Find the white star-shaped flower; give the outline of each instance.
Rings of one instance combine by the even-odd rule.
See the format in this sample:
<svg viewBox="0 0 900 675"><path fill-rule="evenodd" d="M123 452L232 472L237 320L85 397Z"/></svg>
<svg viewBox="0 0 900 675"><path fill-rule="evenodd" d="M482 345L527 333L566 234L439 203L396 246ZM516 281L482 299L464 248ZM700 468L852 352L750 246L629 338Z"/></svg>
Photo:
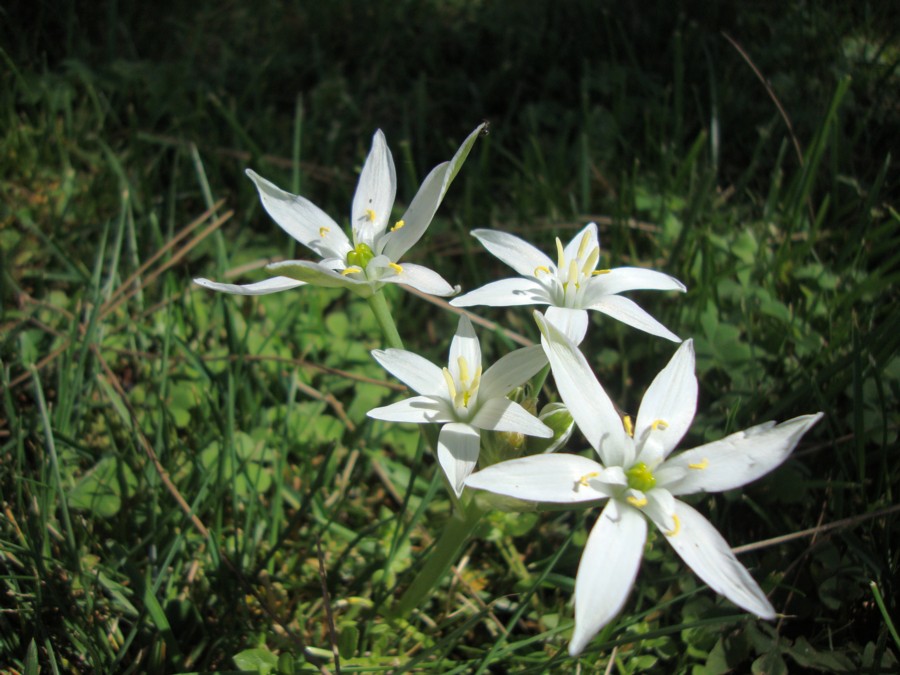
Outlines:
<svg viewBox="0 0 900 675"><path fill-rule="evenodd" d="M432 270L424 266L399 262L410 248L421 238L484 125L480 125L468 136L452 159L437 166L428 175L401 219L390 225L390 218L396 192L396 175L394 162L383 133L379 130L374 134L372 147L360 175L351 210L351 240L333 219L306 198L286 192L249 169L246 173L256 185L263 207L283 230L323 258L318 262L294 260L270 264L266 269L279 275L260 282L244 285L215 282L202 278L194 279L197 284L213 290L242 295L262 295L310 284L327 287L344 287L364 297L369 297L387 283L405 284L432 295L447 296L459 291Z"/></svg>
<svg viewBox="0 0 900 675"><path fill-rule="evenodd" d="M608 270L597 268L600 250L596 223L590 223L565 246L556 238L557 258L556 264L545 254L519 237L495 230L479 229L472 232L488 251L515 270L521 277L492 282L454 299L451 304L458 307L468 307L477 305L508 306L543 304L550 305L546 313L547 318L578 344L582 341L588 326L588 309L598 311L640 330L677 342L679 338L630 299L620 296L621 292L633 290L663 290L686 291L685 286L675 278L656 271L633 267L625 267Z"/></svg>
<svg viewBox="0 0 900 675"><path fill-rule="evenodd" d="M637 575L650 519L685 562L712 588L742 608L762 618L773 619L776 611L744 566L738 561L727 542L697 510L675 497L700 492L715 492L740 487L771 471L786 459L806 431L822 417L822 413L798 417L780 424L766 423L669 457L694 418L697 398L693 343L686 340L651 384L641 404L635 422L621 418L575 344L536 312L542 339L561 398L601 461L570 454L537 455L499 463L468 477L466 485L521 499L541 502L574 503L608 499L586 543L575 580L575 628L568 651L578 655L594 635L620 611Z"/></svg>
<svg viewBox="0 0 900 675"><path fill-rule="evenodd" d="M506 398L509 392L535 375L546 363L546 358L539 344L506 354L483 373L480 344L469 319L461 315L456 333L451 343L448 366L442 369L415 353L399 349L373 350L372 355L386 369L419 395L367 412L371 418L397 422L441 424L437 452L439 462L457 496L462 493L464 482L474 469L480 452L482 430L514 432L546 438L552 437L552 430L517 403Z"/></svg>

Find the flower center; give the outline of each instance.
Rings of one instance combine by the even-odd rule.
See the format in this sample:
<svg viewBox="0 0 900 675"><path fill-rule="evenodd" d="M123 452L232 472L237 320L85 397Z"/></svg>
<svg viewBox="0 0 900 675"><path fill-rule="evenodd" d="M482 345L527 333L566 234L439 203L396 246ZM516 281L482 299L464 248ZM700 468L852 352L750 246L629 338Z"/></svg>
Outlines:
<svg viewBox="0 0 900 675"><path fill-rule="evenodd" d="M652 489L656 485L656 480L652 472L646 464L642 462L638 462L625 472L627 480L628 487L641 492L646 492Z"/></svg>
<svg viewBox="0 0 900 675"><path fill-rule="evenodd" d="M596 268L600 255L599 245L592 245L592 239L588 233L584 233L574 258L567 258L565 249L560 239L556 237L557 263L553 283L557 297L557 301L561 306L574 307L579 305L580 297L588 280L597 273ZM541 272L550 272L542 266L535 269L535 277Z"/></svg>
<svg viewBox="0 0 900 675"><path fill-rule="evenodd" d="M470 402L477 392L480 383L480 379L482 372L482 366L479 364L473 375L470 373L468 364L466 360L463 356L459 356L457 361L458 369L458 379L455 380L448 368L443 368L443 373L450 397L453 401L454 405L457 409L462 408L468 408Z"/></svg>
<svg viewBox="0 0 900 675"><path fill-rule="evenodd" d="M375 256L373 251L370 246L364 243L358 243L353 250L348 253L346 259L348 267L357 267L361 270L365 270L368 264Z"/></svg>

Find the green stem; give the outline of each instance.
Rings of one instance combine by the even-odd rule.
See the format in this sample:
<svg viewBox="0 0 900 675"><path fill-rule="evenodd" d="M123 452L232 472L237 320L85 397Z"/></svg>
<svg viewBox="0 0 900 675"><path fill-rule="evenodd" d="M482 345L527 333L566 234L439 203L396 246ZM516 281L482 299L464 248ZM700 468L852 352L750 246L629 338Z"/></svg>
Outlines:
<svg viewBox="0 0 900 675"><path fill-rule="evenodd" d="M430 552L427 559L409 587L391 611L391 616L396 619L406 619L413 610L421 606L432 591L438 584L461 553L465 544L477 526L484 512L472 499L460 501L460 509L445 527L437 542Z"/></svg>
<svg viewBox="0 0 900 675"><path fill-rule="evenodd" d="M368 302L382 331L388 346L392 348L403 349L404 347L402 340L398 332L382 289L381 289L368 298Z"/></svg>

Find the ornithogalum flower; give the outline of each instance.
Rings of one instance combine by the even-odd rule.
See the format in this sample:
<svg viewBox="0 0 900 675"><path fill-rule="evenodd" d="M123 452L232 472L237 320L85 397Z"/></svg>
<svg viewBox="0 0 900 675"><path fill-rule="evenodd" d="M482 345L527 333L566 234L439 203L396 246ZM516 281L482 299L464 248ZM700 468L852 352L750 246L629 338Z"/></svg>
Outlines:
<svg viewBox="0 0 900 675"><path fill-rule="evenodd" d="M222 292L246 295L268 294L307 284L329 287L344 287L364 297L369 297L386 283L405 284L427 293L444 297L458 291L433 270L419 265L399 261L422 236L484 125L480 125L470 134L450 161L438 165L428 175L403 216L391 225L390 218L396 192L395 165L383 134L379 129L374 135L372 147L361 172L351 210L351 237L330 217L306 198L286 192L249 169L245 172L256 185L263 207L282 229L321 257L322 261L288 261L271 264L266 269L278 275L257 283L242 285L215 282L200 278L195 280L199 285Z"/></svg>
<svg viewBox="0 0 900 675"><path fill-rule="evenodd" d="M665 290L686 291L685 286L675 278L656 271L633 267L597 269L600 250L596 223L590 223L564 247L560 239L556 238L557 258L556 264L545 254L519 237L495 230L479 229L472 232L488 251L515 270L521 277L498 280L454 299L451 304L460 308L479 305L508 306L543 304L550 305L546 313L547 318L578 344L582 341L588 326L588 310L595 310L644 331L677 342L681 340L630 299L620 296L621 292L635 290Z"/></svg>
<svg viewBox="0 0 900 675"><path fill-rule="evenodd" d="M440 424L437 454L439 462L457 496L462 493L464 482L476 465L481 445L481 430L519 432L528 435L548 438L553 435L552 430L517 403L508 399L506 395L538 372L547 362L539 344L506 354L483 373L480 344L469 319L463 315L451 344L448 366L442 369L415 353L398 349L375 350L371 353L385 369L407 385L419 395L367 412L370 417L387 421Z"/></svg>
<svg viewBox="0 0 900 675"><path fill-rule="evenodd" d="M766 423L669 457L688 428L695 414L697 394L692 340L685 341L648 388L635 420L620 417L575 344L536 313L542 332L542 340L561 397L601 461L570 454L536 455L497 464L470 476L466 485L530 501L572 503L608 499L588 538L577 573L575 587L575 629L568 649L571 655L579 654L592 637L621 610L639 569L650 519L688 566L712 588L742 608L762 618L774 618L775 610L745 567L737 559L726 541L698 511L675 497L700 492L715 492L739 487L773 470L787 458L805 432L822 417L822 413L798 417L781 424Z"/></svg>

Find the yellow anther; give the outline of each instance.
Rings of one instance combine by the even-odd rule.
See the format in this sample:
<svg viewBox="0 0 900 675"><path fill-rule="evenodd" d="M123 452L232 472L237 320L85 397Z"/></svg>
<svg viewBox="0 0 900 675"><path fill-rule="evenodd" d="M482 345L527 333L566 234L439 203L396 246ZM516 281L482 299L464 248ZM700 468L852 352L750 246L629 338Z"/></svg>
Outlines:
<svg viewBox="0 0 900 675"><path fill-rule="evenodd" d="M599 270L595 270L590 274L593 276L597 276L607 274L611 272L611 270L609 269L601 269Z"/></svg>
<svg viewBox="0 0 900 675"><path fill-rule="evenodd" d="M589 480L597 477L600 475L599 472L593 472L586 474L579 479L578 483L583 486L589 486Z"/></svg>
<svg viewBox="0 0 900 675"><path fill-rule="evenodd" d="M588 233L585 233L579 245L577 256L579 258L583 258L590 242L591 238Z"/></svg>
<svg viewBox="0 0 900 675"><path fill-rule="evenodd" d="M638 498L632 495L631 495L626 498L626 501L630 504L638 508L648 505L648 500L644 497Z"/></svg>
<svg viewBox="0 0 900 675"><path fill-rule="evenodd" d="M671 537L677 535L680 531L680 527L681 527L679 518L673 514L672 517L674 524L673 530L668 531L664 531L665 536Z"/></svg>
<svg viewBox="0 0 900 675"><path fill-rule="evenodd" d="M558 261L557 266L559 270L563 269L565 262L565 257L564 248L560 239L557 236L556 240L556 244L558 257Z"/></svg>
<svg viewBox="0 0 900 675"><path fill-rule="evenodd" d="M633 437L634 433L634 428L632 420L629 415L625 415L623 419L623 425L626 432L629 436Z"/></svg>
<svg viewBox="0 0 900 675"><path fill-rule="evenodd" d="M320 238L325 238L326 235L330 232L330 228L326 227L320 227L319 230L319 234Z"/></svg>
<svg viewBox="0 0 900 675"><path fill-rule="evenodd" d="M535 268L533 276L537 277L539 272L543 272L549 275L551 272L549 268L545 266L539 266Z"/></svg>
<svg viewBox="0 0 900 675"><path fill-rule="evenodd" d="M461 384L465 385L469 381L469 376L467 362L463 356L459 356L457 361L459 369L460 379Z"/></svg>
<svg viewBox="0 0 900 675"><path fill-rule="evenodd" d="M654 430L666 430L668 427L668 423L661 419L657 419L652 423L651 428Z"/></svg>
<svg viewBox="0 0 900 675"><path fill-rule="evenodd" d="M392 232L398 230L405 226L405 221L401 219L396 222L394 226L389 230Z"/></svg>
<svg viewBox="0 0 900 675"><path fill-rule="evenodd" d="M373 223L376 217L375 211L371 209L366 209L365 213L366 217L367 220Z"/></svg>
<svg viewBox="0 0 900 675"><path fill-rule="evenodd" d="M355 266L351 266L344 269L341 273L341 275L346 276L350 274L362 272L362 268Z"/></svg>
<svg viewBox="0 0 900 675"><path fill-rule="evenodd" d="M452 400L456 401L457 396L455 384L452 376L448 368L444 367L442 371L448 390L449 395Z"/></svg>
<svg viewBox="0 0 900 675"><path fill-rule="evenodd" d="M689 463L688 466L691 469L698 470L702 470L706 469L709 465L709 461L706 457L697 463Z"/></svg>
<svg viewBox="0 0 900 675"><path fill-rule="evenodd" d="M388 266L392 269L398 274L402 273L403 269L402 266L396 263L390 262L392 263L388 263Z"/></svg>

